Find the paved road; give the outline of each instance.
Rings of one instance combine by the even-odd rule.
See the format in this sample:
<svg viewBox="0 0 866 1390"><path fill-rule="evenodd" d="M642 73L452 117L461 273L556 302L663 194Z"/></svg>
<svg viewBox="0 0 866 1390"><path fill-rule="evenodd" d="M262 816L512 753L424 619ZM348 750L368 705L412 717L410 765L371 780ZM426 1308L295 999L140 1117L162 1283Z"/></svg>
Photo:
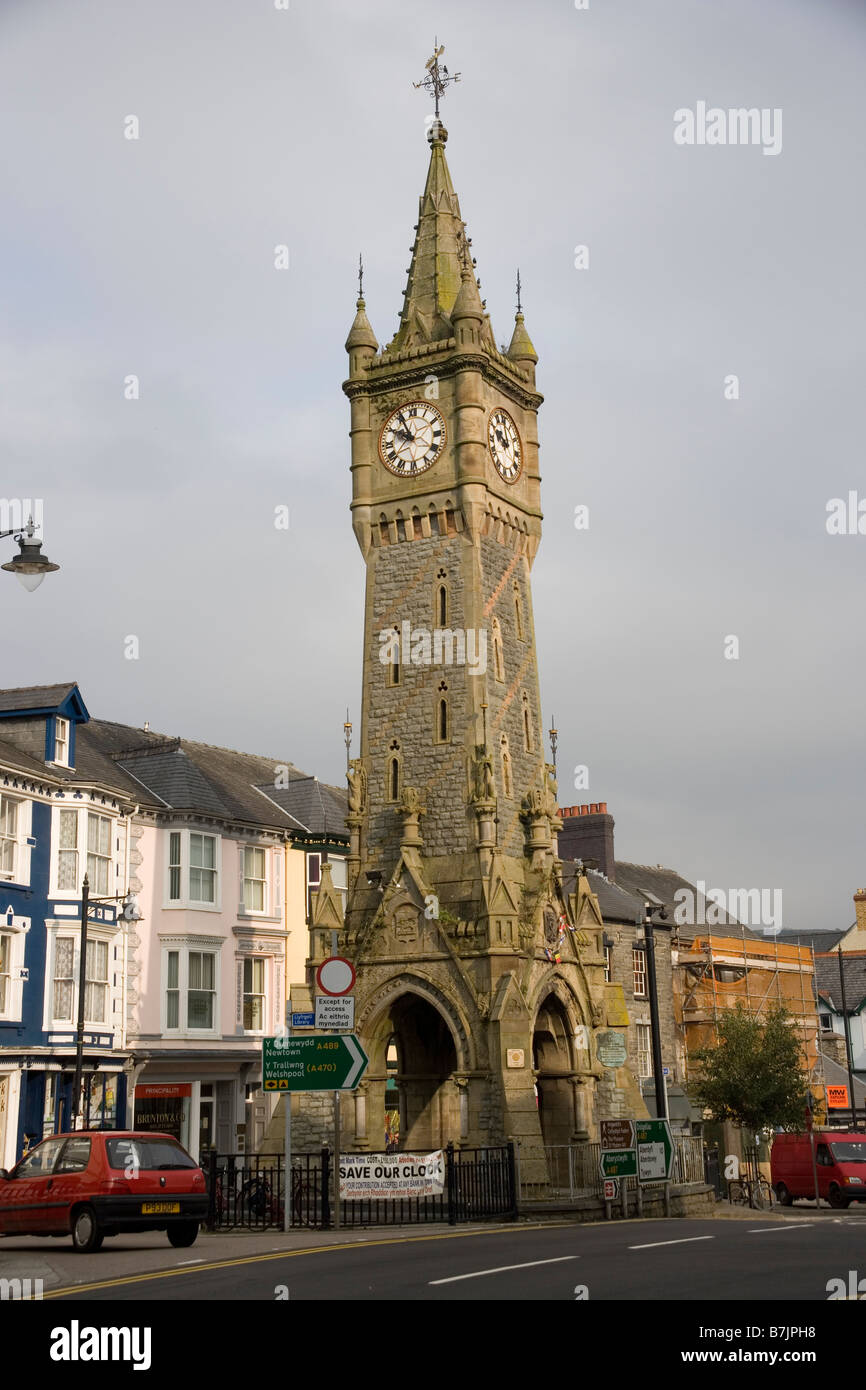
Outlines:
<svg viewBox="0 0 866 1390"><path fill-rule="evenodd" d="M127 1269L109 1269L102 1254L67 1257L74 1265L62 1287L46 1288L45 1297L62 1301L241 1300L424 1300L573 1300L583 1285L590 1300L827 1300L827 1282L856 1269L866 1276L866 1225L855 1216L816 1216L805 1211L774 1219L755 1212L741 1220L662 1220L581 1226L571 1224L460 1231L371 1232L351 1237L309 1235L202 1238L192 1250L177 1252L135 1242L134 1273L130 1271L131 1239L122 1250L116 1242L112 1261L123 1261ZM24 1276L26 1260L34 1261L44 1243L16 1239L15 1263ZM6 1274L11 1242L2 1242L0 1272Z"/></svg>

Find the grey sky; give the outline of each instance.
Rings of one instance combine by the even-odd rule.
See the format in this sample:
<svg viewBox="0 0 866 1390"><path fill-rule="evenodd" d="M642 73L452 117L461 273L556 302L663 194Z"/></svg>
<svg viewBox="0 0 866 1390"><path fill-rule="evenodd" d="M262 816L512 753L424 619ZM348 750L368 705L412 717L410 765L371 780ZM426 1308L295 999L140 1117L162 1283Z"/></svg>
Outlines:
<svg viewBox="0 0 866 1390"><path fill-rule="evenodd" d="M0 495L45 499L45 551L63 567L32 596L2 575L3 685L78 679L92 714L283 758L332 781L342 778L345 705L359 728L363 564L351 531L345 337L353 316L357 254L364 249L368 313L381 344L394 333L427 158L427 97L413 88L438 32L450 68L463 74L443 106L451 168L498 341L512 333L514 267L521 266L527 326L538 351L545 534L532 577L545 721L558 720L561 802L606 800L616 819L619 857L667 864L715 886L783 887L786 927L843 926L853 919L852 893L866 880L862 827L864 645L862 583L866 538L827 536L826 501L866 487L862 460L864 135L861 101L866 15L858 3L591 0L588 12L558 3L292 0L287 14L264 0L0 5L0 275ZM783 152L767 158L758 147L677 147L673 112L697 103L783 109ZM570 791L576 763L590 766L590 790ZM288 243L292 269L273 270L273 246ZM123 400L126 374L140 375L141 400ZM725 374L740 376L740 401L723 399ZM274 530L273 508L290 506L291 530ZM590 531L574 531L576 504L590 506ZM122 138L126 115L140 117L140 141ZM574 269L574 245L590 246L590 269ZM740 661L722 657L729 633L740 637ZM123 659L126 635L140 638L140 660Z"/></svg>

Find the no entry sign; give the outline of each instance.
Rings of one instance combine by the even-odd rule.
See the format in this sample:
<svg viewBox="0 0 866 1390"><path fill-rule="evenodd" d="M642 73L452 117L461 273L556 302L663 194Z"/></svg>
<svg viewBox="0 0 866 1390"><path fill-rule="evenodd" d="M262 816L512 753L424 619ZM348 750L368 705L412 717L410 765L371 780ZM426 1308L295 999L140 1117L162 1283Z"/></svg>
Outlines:
<svg viewBox="0 0 866 1390"><path fill-rule="evenodd" d="M339 996L350 993L355 983L355 971L351 962L344 958L334 956L323 961L316 971L316 977L318 985L322 993L334 996Z"/></svg>

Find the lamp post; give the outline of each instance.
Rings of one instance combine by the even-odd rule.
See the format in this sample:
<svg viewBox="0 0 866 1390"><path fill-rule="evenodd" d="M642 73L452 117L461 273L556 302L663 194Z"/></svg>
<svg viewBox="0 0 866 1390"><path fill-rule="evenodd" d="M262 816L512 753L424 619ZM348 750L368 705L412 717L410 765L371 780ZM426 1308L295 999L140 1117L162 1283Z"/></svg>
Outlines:
<svg viewBox="0 0 866 1390"><path fill-rule="evenodd" d="M658 1004L657 981L655 964L652 910L650 902L644 904L644 943L636 943L645 953L651 1029L653 1066L657 1119L667 1119L667 1097L662 1058Z"/></svg>
<svg viewBox="0 0 866 1390"><path fill-rule="evenodd" d="M47 573L58 570L60 566L49 561L47 557L41 554L41 541L35 540L36 528L31 515L24 529L14 528L0 532L0 539L14 536L19 545L20 553L12 560L2 565L3 570L15 574L25 589L32 592L39 586Z"/></svg>
<svg viewBox="0 0 866 1390"><path fill-rule="evenodd" d="M126 893L98 899L90 898L89 879L86 873L82 885L82 900L76 1046L76 1056L71 1113L71 1129L77 1129L81 1110L85 1016L87 933L90 907L111 904L123 900L123 920L127 922L140 920L141 916L134 896L128 889Z"/></svg>

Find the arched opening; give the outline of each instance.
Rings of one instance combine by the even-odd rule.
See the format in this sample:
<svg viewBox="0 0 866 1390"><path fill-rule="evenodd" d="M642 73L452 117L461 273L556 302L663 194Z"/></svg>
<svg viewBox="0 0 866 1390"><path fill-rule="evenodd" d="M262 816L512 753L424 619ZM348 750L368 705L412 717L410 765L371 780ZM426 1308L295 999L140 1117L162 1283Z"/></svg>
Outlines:
<svg viewBox="0 0 866 1390"><path fill-rule="evenodd" d="M537 1014L533 1036L533 1065L535 1070L538 1106L542 1135L545 1146L566 1145L572 1142L575 1128L573 1088L570 1078L574 1070L573 1048L570 1025L566 1009L556 994L549 994L543 1002Z"/></svg>
<svg viewBox="0 0 866 1390"><path fill-rule="evenodd" d="M372 1063L376 1065L376 1053L381 1060L383 1106L380 1138L378 1122L370 1136L375 1148L381 1142L403 1152L432 1150L460 1140L460 1108L459 1093L453 1079L458 1063L454 1039L445 1018L433 1004L413 992L407 992L394 1000L376 1022L370 1034L364 1029L363 1038Z"/></svg>

